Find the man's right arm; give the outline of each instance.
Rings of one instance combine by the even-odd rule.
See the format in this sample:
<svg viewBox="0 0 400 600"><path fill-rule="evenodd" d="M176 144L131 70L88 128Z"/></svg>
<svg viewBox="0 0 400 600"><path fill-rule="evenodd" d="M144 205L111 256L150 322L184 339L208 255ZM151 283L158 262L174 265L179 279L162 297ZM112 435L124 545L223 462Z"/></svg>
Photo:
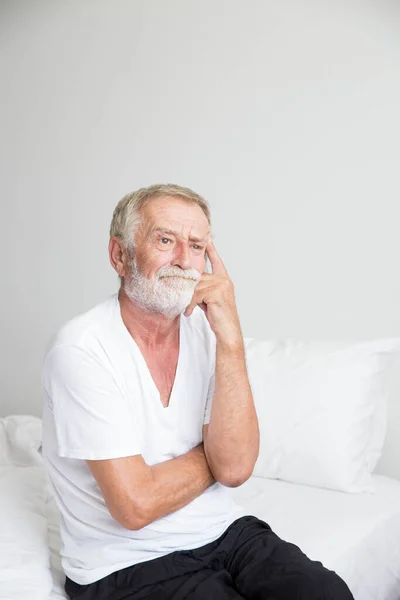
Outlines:
<svg viewBox="0 0 400 600"><path fill-rule="evenodd" d="M159 518L167 515L185 506L202 493L215 482L207 462L202 443L188 452L173 459L151 466L147 465L142 456L138 455L120 458L86 461L104 497L107 506L113 518L124 527L131 530L138 530Z"/></svg>

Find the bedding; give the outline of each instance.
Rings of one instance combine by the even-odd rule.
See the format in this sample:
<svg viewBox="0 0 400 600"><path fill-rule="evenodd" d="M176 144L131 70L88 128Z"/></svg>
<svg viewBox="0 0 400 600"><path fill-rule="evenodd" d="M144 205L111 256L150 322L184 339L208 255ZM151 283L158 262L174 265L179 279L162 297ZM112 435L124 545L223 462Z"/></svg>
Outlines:
<svg viewBox="0 0 400 600"><path fill-rule="evenodd" d="M348 584L356 600L400 600L400 481L373 474L375 494L353 494L252 476L243 486L229 490L233 497L252 514L264 519L280 537L298 545L310 558L321 561L327 567L336 571ZM41 420L30 416L12 416L0 421L0 600L62 600L66 598L64 587L65 576L61 568L60 553L59 515L40 453Z"/></svg>

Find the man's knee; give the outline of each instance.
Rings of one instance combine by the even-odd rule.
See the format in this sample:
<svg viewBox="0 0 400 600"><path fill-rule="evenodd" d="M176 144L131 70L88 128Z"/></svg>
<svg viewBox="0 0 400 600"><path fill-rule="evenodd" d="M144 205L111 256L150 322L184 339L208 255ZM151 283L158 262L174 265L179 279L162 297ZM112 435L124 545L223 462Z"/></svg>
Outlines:
<svg viewBox="0 0 400 600"><path fill-rule="evenodd" d="M308 600L355 600L346 583L333 571L324 568L311 574L306 574L300 586L301 590L301 599Z"/></svg>

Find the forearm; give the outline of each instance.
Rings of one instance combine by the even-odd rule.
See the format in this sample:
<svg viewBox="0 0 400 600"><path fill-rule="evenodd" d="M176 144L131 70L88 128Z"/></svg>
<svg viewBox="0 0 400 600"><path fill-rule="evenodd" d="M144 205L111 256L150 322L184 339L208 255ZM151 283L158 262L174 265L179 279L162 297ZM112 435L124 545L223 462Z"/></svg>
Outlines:
<svg viewBox="0 0 400 600"><path fill-rule="evenodd" d="M204 452L203 444L200 444L185 454L150 467L151 471L151 485L147 497L148 507L148 518L149 522L176 511L191 502L215 482Z"/></svg>
<svg viewBox="0 0 400 600"><path fill-rule="evenodd" d="M251 474L259 453L259 434L258 421L255 409L246 367L244 346L242 340L227 344L217 338L215 381L215 389L210 420L205 441L205 453L212 472L217 480L226 485L232 486L241 485Z"/></svg>

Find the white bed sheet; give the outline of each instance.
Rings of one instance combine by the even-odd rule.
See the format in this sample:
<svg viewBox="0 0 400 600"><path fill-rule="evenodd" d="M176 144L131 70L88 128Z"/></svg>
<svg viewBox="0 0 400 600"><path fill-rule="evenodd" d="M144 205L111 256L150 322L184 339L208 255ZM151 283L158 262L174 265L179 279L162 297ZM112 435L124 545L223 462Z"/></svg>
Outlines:
<svg viewBox="0 0 400 600"><path fill-rule="evenodd" d="M313 560L320 560L326 567L335 571L346 581L356 600L400 600L400 482L383 476L373 475L376 485L376 494L351 494L253 477L241 487L231 491L235 499L252 514L266 521L280 537L297 545Z"/></svg>
<svg viewBox="0 0 400 600"><path fill-rule="evenodd" d="M48 551L46 540L48 526L44 509L44 498L46 479L44 470L40 467L9 466L0 464L0 600L44 600L48 598L52 589L52 580L51 573L48 567Z"/></svg>

